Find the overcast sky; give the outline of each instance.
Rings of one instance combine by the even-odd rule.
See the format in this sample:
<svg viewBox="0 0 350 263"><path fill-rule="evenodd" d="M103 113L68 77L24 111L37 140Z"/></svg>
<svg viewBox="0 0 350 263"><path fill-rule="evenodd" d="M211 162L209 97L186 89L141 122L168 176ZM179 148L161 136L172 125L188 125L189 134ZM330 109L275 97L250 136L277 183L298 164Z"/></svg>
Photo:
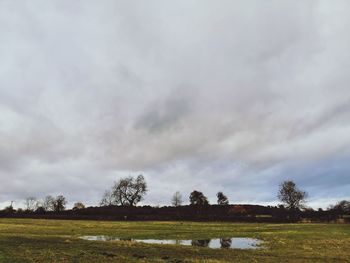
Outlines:
<svg viewBox="0 0 350 263"><path fill-rule="evenodd" d="M194 189L202 191L214 203L216 191L223 191L233 203L276 204L276 195L280 181L291 179L309 193L309 206L326 207L337 200L350 199L350 1L245 1L206 1L202 0L164 1L132 1L2 0L0 6L0 203L4 207L13 199L18 207L25 197L64 194L71 204L78 200L90 205L97 205L104 191L123 176L144 174L150 190L142 204L169 204L172 193L179 190L187 201L189 193Z"/></svg>

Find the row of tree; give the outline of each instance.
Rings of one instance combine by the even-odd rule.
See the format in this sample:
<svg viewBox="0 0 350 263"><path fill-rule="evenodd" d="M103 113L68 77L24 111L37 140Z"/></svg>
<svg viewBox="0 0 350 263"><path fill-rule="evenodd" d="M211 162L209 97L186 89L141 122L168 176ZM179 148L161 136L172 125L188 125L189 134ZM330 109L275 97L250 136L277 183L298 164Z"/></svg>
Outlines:
<svg viewBox="0 0 350 263"><path fill-rule="evenodd" d="M48 211L60 212L65 210L66 208L67 203L68 203L66 199L63 195L59 195L55 197L51 196L52 195L48 195L44 198L39 200L35 197L29 197L25 199L25 210L28 211L35 211L39 212ZM75 202L73 209L81 209L86 207L80 202L76 203ZM12 209L12 204L9 208L7 209Z"/></svg>
<svg viewBox="0 0 350 263"><path fill-rule="evenodd" d="M148 191L147 184L144 177L140 175L135 178L130 176L123 178L116 182L114 184L111 189L105 191L102 199L100 203L101 206L121 205L122 206L135 206L142 200ZM210 205L207 198L202 192L194 190L190 195L189 199L191 205ZM181 193L178 190L173 196L171 200L172 205L177 206L181 206L183 202ZM217 195L218 200L218 204L223 205L228 205L229 203L228 199L222 192L218 192Z"/></svg>
<svg viewBox="0 0 350 263"><path fill-rule="evenodd" d="M189 197L190 205L203 206L209 205L209 203L208 199L202 192L195 190L191 192ZM177 207L182 205L183 201L181 193L179 191L175 192L171 200L172 205ZM228 205L229 201L226 195L225 196L222 192L218 192L216 196L217 196L217 204L220 205Z"/></svg>
<svg viewBox="0 0 350 263"><path fill-rule="evenodd" d="M131 177L131 176L123 178L116 182L114 184L110 190L106 190L100 203L101 206L119 205L124 206L134 206L143 199L146 194L148 189L145 179L141 174L135 178ZM306 200L307 195L306 192L298 189L293 181L285 181L280 186L278 194L278 198L286 205L286 208L293 210L303 208ZM191 205L202 206L209 205L208 198L200 191L195 190L190 193L189 200ZM177 190L174 194L171 200L172 205L177 206L181 206L183 202L181 193ZM226 195L221 192L217 192L217 205L228 205L229 201Z"/></svg>
<svg viewBox="0 0 350 263"><path fill-rule="evenodd" d="M141 174L135 178L129 176L121 179L114 183L113 187L105 192L100 203L101 206L109 206L113 205L128 206L135 206L143 199L147 192L147 184L143 176ZM294 211L304 209L310 209L305 206L308 194L304 191L299 189L293 181L287 180L280 184L277 196L282 203L280 206L289 210ZM194 190L189 197L190 205L197 206L205 206L209 205L208 199L201 191ZM330 206L327 210L337 211L339 212L350 213L350 201L343 200L334 205ZM171 202L173 206L181 206L183 203L183 199L181 194L178 190L171 198ZM216 195L218 205L229 205L229 201L226 195L222 192L218 192Z"/></svg>
<svg viewBox="0 0 350 263"><path fill-rule="evenodd" d="M102 199L99 206L135 206L142 200L143 200L148 190L148 188L144 176L140 175L136 177L125 177L114 183L111 189L105 191ZM283 181L280 185L277 197L283 203L282 207L292 211L303 209L305 208L307 193L297 188L296 184L292 181ZM28 197L25 201L25 211L32 211L43 212L50 211L59 212L66 209L67 201L63 195L59 195L56 197L49 195L42 200L38 200L34 197ZM189 198L190 205L195 206L208 206L209 204L208 198L200 191L195 190L190 193ZM343 200L332 206L327 210L350 213L350 201ZM171 199L172 205L177 207L183 205L183 199L181 193L178 191L174 193ZM216 195L218 205L229 205L229 201L226 195L222 192L218 192ZM84 203L78 202L73 205L73 210L76 210L85 208ZM5 209L13 209L11 204L11 206Z"/></svg>

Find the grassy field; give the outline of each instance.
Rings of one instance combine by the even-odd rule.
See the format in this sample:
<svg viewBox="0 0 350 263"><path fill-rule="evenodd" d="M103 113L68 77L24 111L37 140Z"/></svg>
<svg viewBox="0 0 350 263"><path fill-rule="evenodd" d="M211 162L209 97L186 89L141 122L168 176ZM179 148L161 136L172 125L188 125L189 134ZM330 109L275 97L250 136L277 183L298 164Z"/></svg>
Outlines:
<svg viewBox="0 0 350 263"><path fill-rule="evenodd" d="M42 220L20 219L0 219L0 262L156 262L350 262L350 225L330 224L256 224L234 223L202 223L180 222L119 222L85 221ZM265 241L264 248L255 250L223 249L215 249L174 245L154 245L122 241L105 242L101 241L88 241L80 239L81 235L107 235L127 238L168 239L203 239L225 237L253 237Z"/></svg>

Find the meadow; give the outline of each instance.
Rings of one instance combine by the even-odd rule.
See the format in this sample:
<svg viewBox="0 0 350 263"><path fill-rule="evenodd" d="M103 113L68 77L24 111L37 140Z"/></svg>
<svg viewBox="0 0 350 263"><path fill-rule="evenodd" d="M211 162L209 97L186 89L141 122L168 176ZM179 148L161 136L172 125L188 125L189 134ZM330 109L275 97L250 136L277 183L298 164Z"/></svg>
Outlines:
<svg viewBox="0 0 350 263"><path fill-rule="evenodd" d="M276 224L197 222L127 222L105 221L59 220L25 219L0 219L0 262L158 262L314 262L350 262L350 225L346 224ZM260 239L264 242L261 248L248 250L236 249L212 249L208 248L177 245L164 245L137 243L130 241L90 241L81 239L82 236L93 236L95 235L104 235L124 238L153 239L204 239L226 237L247 237Z"/></svg>

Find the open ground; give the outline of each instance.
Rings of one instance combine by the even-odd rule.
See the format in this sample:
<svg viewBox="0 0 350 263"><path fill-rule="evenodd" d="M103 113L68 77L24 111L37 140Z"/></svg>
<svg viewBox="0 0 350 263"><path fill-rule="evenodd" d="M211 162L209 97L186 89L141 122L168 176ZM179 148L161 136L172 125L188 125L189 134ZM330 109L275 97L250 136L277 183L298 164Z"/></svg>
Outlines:
<svg viewBox="0 0 350 263"><path fill-rule="evenodd" d="M0 262L350 262L350 225L346 224L271 224L200 222L127 222L105 221L59 220L15 219L0 219ZM127 241L87 241L80 238L85 235L105 235L113 237L148 239L204 239L228 237L249 237L263 240L262 248L245 250L239 249L215 249L177 245L166 245L146 244Z"/></svg>

